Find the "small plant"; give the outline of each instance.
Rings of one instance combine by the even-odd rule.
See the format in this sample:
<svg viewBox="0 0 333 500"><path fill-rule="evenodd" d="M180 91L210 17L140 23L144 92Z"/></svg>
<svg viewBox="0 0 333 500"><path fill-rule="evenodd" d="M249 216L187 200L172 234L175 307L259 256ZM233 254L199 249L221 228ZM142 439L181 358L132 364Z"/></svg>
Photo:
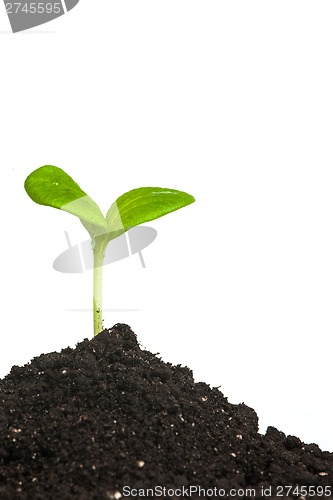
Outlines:
<svg viewBox="0 0 333 500"><path fill-rule="evenodd" d="M93 310L94 336L102 331L102 269L104 256L108 243L133 227L158 218L194 202L194 197L184 192L171 189L151 187L145 187L134 189L122 195L112 204L105 217L98 206L74 181L68 174L58 167L46 165L32 172L27 178L24 185L26 192L34 202L66 211L78 217L90 235L94 260L93 281Z"/></svg>

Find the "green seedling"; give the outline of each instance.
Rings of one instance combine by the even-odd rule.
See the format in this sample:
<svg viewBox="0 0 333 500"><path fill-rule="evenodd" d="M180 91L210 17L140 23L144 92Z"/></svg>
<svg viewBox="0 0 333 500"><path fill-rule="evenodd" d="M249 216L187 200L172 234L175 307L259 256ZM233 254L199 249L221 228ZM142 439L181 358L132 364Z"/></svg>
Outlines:
<svg viewBox="0 0 333 500"><path fill-rule="evenodd" d="M111 240L121 235L133 227L158 218L192 203L195 201L194 197L184 192L172 189L149 187L145 187L134 189L122 195L112 204L105 217L103 215L99 207L74 181L68 174L58 167L47 165L34 170L27 178L24 185L27 193L33 201L39 204L57 208L77 216L90 235L94 260L93 279L93 314L94 336L102 331L102 269L105 252L108 244Z"/></svg>

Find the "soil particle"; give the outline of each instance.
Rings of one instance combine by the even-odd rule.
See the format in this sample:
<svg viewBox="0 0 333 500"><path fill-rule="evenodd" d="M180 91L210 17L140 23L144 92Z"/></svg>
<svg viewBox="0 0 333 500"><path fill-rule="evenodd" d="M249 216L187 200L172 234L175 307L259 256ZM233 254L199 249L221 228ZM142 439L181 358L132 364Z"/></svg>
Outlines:
<svg viewBox="0 0 333 500"><path fill-rule="evenodd" d="M316 444L305 445L295 436L288 436L269 426L265 435L258 434L258 419L255 411L244 404L232 405L220 390L203 383L195 383L190 369L163 362L158 356L140 348L135 335L127 325L118 324L91 340L83 340L75 349L67 348L62 351L39 356L23 367L14 366L9 375L0 381L0 500L56 500L60 499L105 500L127 498L204 498L223 498L223 493L236 498L285 498L287 491L279 488L292 485L289 496L300 497L311 487L312 498L333 498L333 454L321 451Z"/></svg>

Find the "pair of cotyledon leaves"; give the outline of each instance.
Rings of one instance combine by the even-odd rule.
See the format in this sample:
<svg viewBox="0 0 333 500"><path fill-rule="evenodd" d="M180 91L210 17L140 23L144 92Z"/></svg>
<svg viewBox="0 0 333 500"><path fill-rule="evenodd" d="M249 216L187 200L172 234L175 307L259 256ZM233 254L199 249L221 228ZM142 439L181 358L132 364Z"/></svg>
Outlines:
<svg viewBox="0 0 333 500"><path fill-rule="evenodd" d="M68 174L58 167L46 165L32 172L27 178L24 185L26 192L34 202L66 211L80 218L81 222L88 231L92 239L101 236L109 241L117 237L133 227L146 222L151 221L194 202L194 197L184 192L172 189L153 187L145 187L134 189L122 195L112 204L105 217L98 206L79 186Z"/></svg>

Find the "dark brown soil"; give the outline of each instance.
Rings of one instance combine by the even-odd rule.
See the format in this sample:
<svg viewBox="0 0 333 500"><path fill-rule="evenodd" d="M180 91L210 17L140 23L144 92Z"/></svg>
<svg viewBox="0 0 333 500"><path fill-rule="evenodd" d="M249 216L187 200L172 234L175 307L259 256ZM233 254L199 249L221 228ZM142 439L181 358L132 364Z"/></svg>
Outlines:
<svg viewBox="0 0 333 500"><path fill-rule="evenodd" d="M286 436L271 426L264 435L258 434L258 419L255 411L243 404L231 405L219 389L210 387L204 383L194 383L191 371L187 368L163 362L159 357L139 347L135 335L128 326L119 324L90 340L85 340L72 349L40 356L24 367L14 366L9 375L0 382L0 499L58 500L62 499L105 500L125 498L227 498L262 498L284 498L308 493L310 498L332 498L333 470L333 454L321 451L315 444L305 445L295 436Z"/></svg>

